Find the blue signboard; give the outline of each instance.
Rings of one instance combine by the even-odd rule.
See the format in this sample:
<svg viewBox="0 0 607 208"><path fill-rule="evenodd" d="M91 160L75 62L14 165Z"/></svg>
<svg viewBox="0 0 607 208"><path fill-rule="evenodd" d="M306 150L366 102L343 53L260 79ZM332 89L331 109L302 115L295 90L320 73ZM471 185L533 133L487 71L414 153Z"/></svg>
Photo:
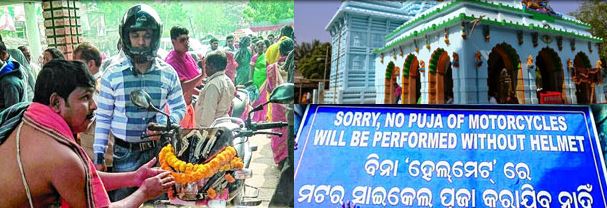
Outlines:
<svg viewBox="0 0 607 208"><path fill-rule="evenodd" d="M294 190L296 207L334 207L349 203L364 207L546 207L606 207L607 188L604 162L592 116L587 106L403 106L351 106L309 105L299 129L295 157Z"/></svg>

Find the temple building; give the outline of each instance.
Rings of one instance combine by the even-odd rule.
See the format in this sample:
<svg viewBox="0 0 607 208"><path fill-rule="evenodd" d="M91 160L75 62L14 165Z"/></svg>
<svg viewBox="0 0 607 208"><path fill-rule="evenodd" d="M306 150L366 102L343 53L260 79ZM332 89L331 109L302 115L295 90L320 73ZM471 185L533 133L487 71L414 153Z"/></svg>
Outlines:
<svg viewBox="0 0 607 208"><path fill-rule="evenodd" d="M376 56L372 51L385 45L385 36L413 17L437 4L435 1L382 1L360 0L345 0L342 4L325 29L331 33L332 41L331 71L329 89L325 93L324 103L342 103L346 104L371 103L376 103L375 68Z"/></svg>
<svg viewBox="0 0 607 208"><path fill-rule="evenodd" d="M503 1L468 0L454 0L440 3L416 16L387 34L383 46L375 49L375 81L376 103L427 104L442 104L446 103L465 104L505 103L512 104L584 104L605 102L605 85L602 81L602 64L599 59L599 44L603 39L592 36L589 31L590 25L565 15L554 12L545 0ZM370 88L370 85L355 85L363 87ZM397 85L402 89L397 91Z"/></svg>

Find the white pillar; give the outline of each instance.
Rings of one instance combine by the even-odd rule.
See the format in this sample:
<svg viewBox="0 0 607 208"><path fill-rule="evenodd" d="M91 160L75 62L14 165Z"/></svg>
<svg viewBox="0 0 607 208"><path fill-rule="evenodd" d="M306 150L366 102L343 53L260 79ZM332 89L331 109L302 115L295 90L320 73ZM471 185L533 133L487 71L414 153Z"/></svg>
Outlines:
<svg viewBox="0 0 607 208"><path fill-rule="evenodd" d="M419 102L415 101L417 105L418 104L428 104L429 102L429 79L428 77L429 71L427 67L429 65L425 65L426 68L419 68L418 71L418 76L420 76L420 82L421 102L417 103ZM422 71L423 69L423 73Z"/></svg>
<svg viewBox="0 0 607 208"><path fill-rule="evenodd" d="M605 83L596 83L595 86L595 95L596 99L595 103L605 103L604 84Z"/></svg>
<svg viewBox="0 0 607 208"><path fill-rule="evenodd" d="M577 104L578 102L577 103L576 87L571 75L570 71L568 67L564 67L563 71L564 81L564 90L566 91L567 95L565 98L564 102L567 104Z"/></svg>
<svg viewBox="0 0 607 208"><path fill-rule="evenodd" d="M35 7L37 3L31 2L24 2L23 4L26 17L25 19L26 33L27 38L30 52L32 60L37 61L39 56L42 54L42 49L37 21Z"/></svg>
<svg viewBox="0 0 607 208"><path fill-rule="evenodd" d="M531 65L527 64L527 58L520 60L523 62L521 62L523 73L523 78L525 93L525 104L538 104L539 102L537 95L536 74L536 70L535 66L532 62Z"/></svg>

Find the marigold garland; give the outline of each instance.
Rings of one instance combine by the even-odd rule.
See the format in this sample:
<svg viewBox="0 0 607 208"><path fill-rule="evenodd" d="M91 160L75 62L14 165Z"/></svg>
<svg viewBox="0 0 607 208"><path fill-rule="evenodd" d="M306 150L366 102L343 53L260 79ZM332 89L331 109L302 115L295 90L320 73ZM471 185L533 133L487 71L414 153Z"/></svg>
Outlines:
<svg viewBox="0 0 607 208"><path fill-rule="evenodd" d="M212 160L205 164L197 164L187 163L178 159L174 153L174 150L170 144L161 149L159 155L160 167L164 170L170 171L176 182L182 184L193 182L206 178L209 178L219 171L223 171L233 169L242 169L244 165L240 158L236 157L236 151L234 147L229 146L216 155Z"/></svg>
<svg viewBox="0 0 607 208"><path fill-rule="evenodd" d="M230 174L225 174L224 178L225 178L228 183L233 183L235 182L235 178Z"/></svg>
<svg viewBox="0 0 607 208"><path fill-rule="evenodd" d="M215 190L211 188L212 189L207 190L207 195L209 199L215 199L217 196L217 194Z"/></svg>

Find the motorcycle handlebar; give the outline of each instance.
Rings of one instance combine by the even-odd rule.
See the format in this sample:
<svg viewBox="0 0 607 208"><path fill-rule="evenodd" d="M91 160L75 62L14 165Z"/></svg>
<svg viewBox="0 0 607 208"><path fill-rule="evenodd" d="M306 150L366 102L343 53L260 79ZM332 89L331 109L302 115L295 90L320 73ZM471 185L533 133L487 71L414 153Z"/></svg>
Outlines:
<svg viewBox="0 0 607 208"><path fill-rule="evenodd" d="M266 123L259 123L254 125L254 129L256 130L267 129L280 128L288 126L288 123L286 122L270 122Z"/></svg>
<svg viewBox="0 0 607 208"><path fill-rule="evenodd" d="M254 83L253 81L249 81L241 85L237 85L236 88L239 89L244 89L250 86Z"/></svg>
<svg viewBox="0 0 607 208"><path fill-rule="evenodd" d="M257 132L254 134L261 134L274 135L280 137L282 137L282 133L274 132Z"/></svg>
<svg viewBox="0 0 607 208"><path fill-rule="evenodd" d="M163 125L155 123L150 123L147 128L148 130L153 131L163 131L167 130L167 129L166 125ZM172 124L171 127L171 129L178 129L181 127L177 124Z"/></svg>
<svg viewBox="0 0 607 208"><path fill-rule="evenodd" d="M257 134L261 134L274 135L280 137L282 136L282 133L274 132L255 131L243 131L243 132L238 133L236 137L248 137L253 136Z"/></svg>

